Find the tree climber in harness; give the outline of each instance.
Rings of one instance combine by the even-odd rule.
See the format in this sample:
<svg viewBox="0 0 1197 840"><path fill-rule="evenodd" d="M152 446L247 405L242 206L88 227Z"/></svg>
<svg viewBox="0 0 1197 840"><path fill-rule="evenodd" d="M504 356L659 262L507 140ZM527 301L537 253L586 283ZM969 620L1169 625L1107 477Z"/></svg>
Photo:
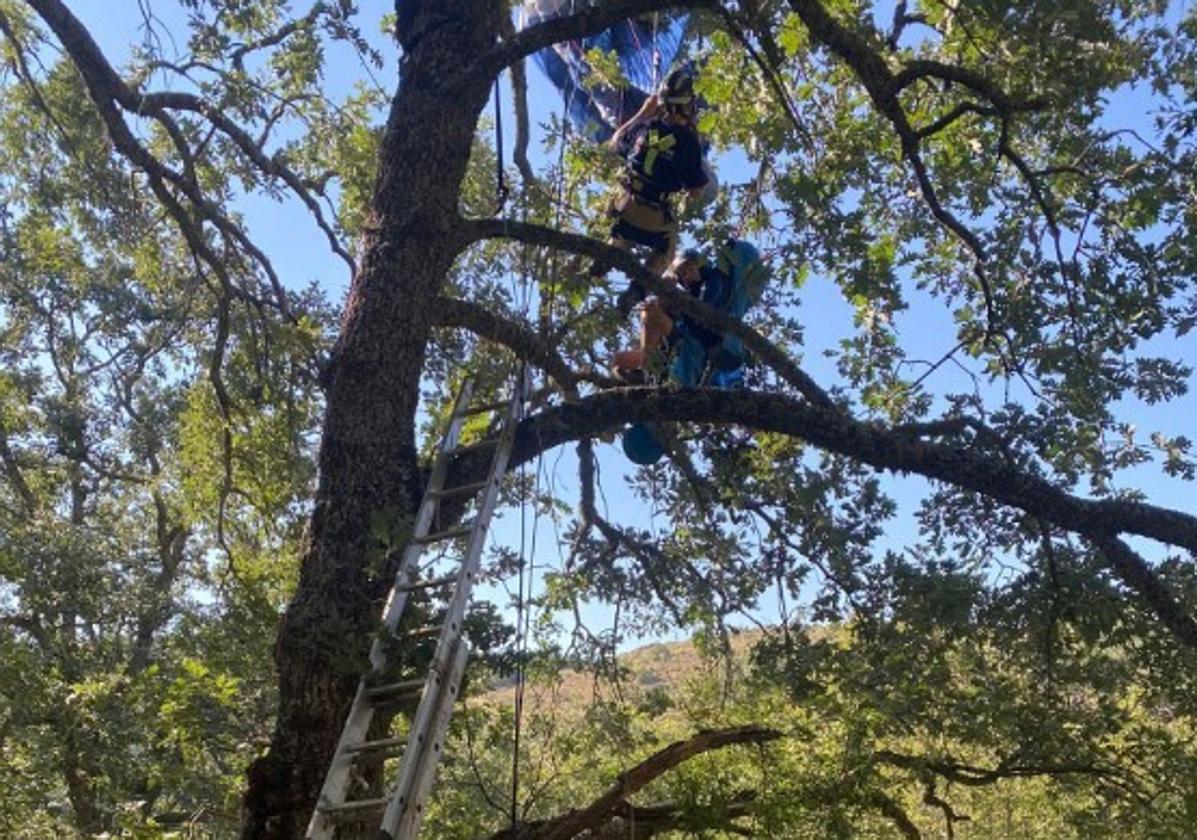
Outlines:
<svg viewBox="0 0 1197 840"><path fill-rule="evenodd" d="M660 274L671 261L677 245L678 231L671 200L673 193L684 192L696 198L712 179L705 162L696 126L696 104L692 77L680 68L668 76L659 93L649 98L637 114L618 128L608 145L626 159L628 165L623 194L611 207L611 215L616 219L610 234L612 244L625 250L639 244L653 250L647 268ZM617 308L625 315L645 296L645 290L633 280L628 288L618 296ZM591 268L592 277L606 274L606 267L597 261Z"/></svg>
<svg viewBox="0 0 1197 840"><path fill-rule="evenodd" d="M644 384L661 378L667 368L668 381L684 387L693 387L704 384L722 388L733 388L742 385L745 354L741 341L735 336L721 334L683 314L670 313L657 299L649 299L642 314L641 348L617 353L612 370L616 377L630 384ZM758 302L769 279L769 271L756 248L748 242L732 239L722 245L712 262L696 252L689 252L677 260L666 276L700 300L720 312L739 320ZM623 447L630 460L642 464L655 463L665 452L651 424L634 424L624 434Z"/></svg>

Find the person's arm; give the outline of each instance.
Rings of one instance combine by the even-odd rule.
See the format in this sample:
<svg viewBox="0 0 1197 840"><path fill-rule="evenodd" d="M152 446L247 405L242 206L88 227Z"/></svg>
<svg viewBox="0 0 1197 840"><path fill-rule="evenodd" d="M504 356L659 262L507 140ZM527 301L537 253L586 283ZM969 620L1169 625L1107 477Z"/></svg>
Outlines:
<svg viewBox="0 0 1197 840"><path fill-rule="evenodd" d="M659 99L655 93L647 98L637 113L618 127L608 142L608 147L613 151L618 152L623 137L629 130L653 117L659 109Z"/></svg>

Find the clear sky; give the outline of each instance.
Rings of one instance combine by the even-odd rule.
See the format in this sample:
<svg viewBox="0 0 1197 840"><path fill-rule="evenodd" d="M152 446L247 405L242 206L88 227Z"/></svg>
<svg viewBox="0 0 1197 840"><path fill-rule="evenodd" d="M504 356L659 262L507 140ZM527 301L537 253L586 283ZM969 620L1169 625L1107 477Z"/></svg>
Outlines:
<svg viewBox="0 0 1197 840"><path fill-rule="evenodd" d="M327 243L298 201L250 196L240 206L253 237L268 254L288 286L298 288L315 279L336 303L343 297L348 278L346 267L328 251ZM828 278L812 277L805 286L799 316L805 328L804 367L825 385L837 380L833 363L823 355L852 331L852 313ZM362 80L393 91L397 77L396 48L376 23L393 8L393 0L359 0L361 26L385 58L385 67L369 78L359 57L344 44L333 47L327 67L327 88L332 96L348 92ZM140 44L146 35L138 0L67 0L116 65L127 60L130 44ZM937 359L955 344L955 324L943 304L910 285L907 294L909 307L896 318L905 352L912 358ZM629 466L615 446L601 446L600 462L611 519L659 530L665 522L620 488L619 477ZM929 486L922 478L889 477L885 487L899 501L901 510L878 549L897 548L913 540L916 530L910 511ZM1120 485L1139 487L1156 503L1193 511L1192 485L1162 475L1150 465L1125 472ZM1126 405L1127 414L1143 429L1158 430L1174 435L1191 430L1197 399L1191 396L1164 406ZM530 104L534 134L531 146L534 166L538 165L544 124L561 109L560 99L530 62ZM1119 127L1133 126L1148 135L1152 130L1145 103L1151 100L1139 91L1125 90L1114 95L1108 122ZM540 464L543 485L554 484L565 498L576 498L576 461L571 448L547 454ZM174 0L155 0L150 6L159 19L163 47L169 55L176 47L165 33L174 30L179 51L186 49L183 20ZM560 555L554 523L542 519L535 534L537 566L556 566ZM518 548L520 540L519 511L508 511L491 531L493 542ZM746 182L752 177L739 154L719 157L715 162L722 183ZM935 374L930 386L940 392L963 387L964 374L949 365ZM587 620L601 625L608 612L598 605L587 611ZM1138 540L1138 546L1154 558L1160 555L1155 546ZM506 599L496 589L481 594L501 603ZM505 89L502 102L509 112L511 99ZM764 609L759 617L767 622L775 616ZM513 115L505 113L505 125L514 125ZM877 13L880 21L889 19L884 8ZM529 529L524 535L529 545L534 537ZM1185 352L1189 359L1197 358L1190 347Z"/></svg>

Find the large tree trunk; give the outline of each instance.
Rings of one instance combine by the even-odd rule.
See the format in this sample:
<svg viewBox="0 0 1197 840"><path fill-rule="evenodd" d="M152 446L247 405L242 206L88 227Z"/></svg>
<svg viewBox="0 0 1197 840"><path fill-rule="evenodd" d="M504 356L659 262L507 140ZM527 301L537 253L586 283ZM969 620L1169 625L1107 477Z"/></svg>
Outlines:
<svg viewBox="0 0 1197 840"><path fill-rule="evenodd" d="M458 251L452 227L478 118L490 88L485 78L456 87L451 97L442 95L445 81L460 76L465 57L476 56L494 43L503 5L497 1L423 0L412 20L401 20L405 56L400 87L392 103L360 266L348 299L328 381L327 406L319 458L320 479L298 589L282 621L275 652L280 692L277 724L269 752L251 767L243 828L245 838L292 838L302 836L355 686L389 576L379 568L379 547L371 545L367 526L373 511L396 517L411 516L421 493L414 435L419 382L434 311L432 305Z"/></svg>

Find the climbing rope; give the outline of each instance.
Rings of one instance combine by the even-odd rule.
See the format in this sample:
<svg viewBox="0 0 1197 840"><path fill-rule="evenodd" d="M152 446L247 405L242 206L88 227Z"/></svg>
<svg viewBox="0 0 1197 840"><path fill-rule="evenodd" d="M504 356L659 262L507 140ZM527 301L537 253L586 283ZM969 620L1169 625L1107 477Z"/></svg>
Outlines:
<svg viewBox="0 0 1197 840"><path fill-rule="evenodd" d="M520 549L517 604L515 654L514 732L513 737L512 770L512 782L510 812L510 822L511 836L516 837L518 832L519 814L519 759L524 697L523 627L525 607L524 592L525 588L526 506L526 464L521 464L520 471L521 505L520 514Z"/></svg>
<svg viewBox="0 0 1197 840"><path fill-rule="evenodd" d="M503 212L509 193L509 189L505 179L504 164L504 151L500 80L497 76L495 81L494 96L494 102L496 137L496 198L497 206L496 215Z"/></svg>
<svg viewBox="0 0 1197 840"><path fill-rule="evenodd" d="M533 512L529 545L526 514L528 501L527 472L526 464L520 464L520 551L517 600L515 659L515 674L511 806L510 816L512 837L517 836L519 819L519 761L526 682L526 662L531 630L532 612L530 608L534 595L536 558L539 524L539 507L536 503L540 493L543 453L537 456L535 478L532 493ZM527 375L526 364L521 366L521 383Z"/></svg>
<svg viewBox="0 0 1197 840"><path fill-rule="evenodd" d="M562 226L563 209L565 200L564 158L570 130L568 116L569 100L562 109L557 167L554 228L560 230ZM543 316L540 320L540 333L546 336L552 333L555 316L559 261L559 251L552 249L549 259L549 275L545 298L542 302Z"/></svg>

